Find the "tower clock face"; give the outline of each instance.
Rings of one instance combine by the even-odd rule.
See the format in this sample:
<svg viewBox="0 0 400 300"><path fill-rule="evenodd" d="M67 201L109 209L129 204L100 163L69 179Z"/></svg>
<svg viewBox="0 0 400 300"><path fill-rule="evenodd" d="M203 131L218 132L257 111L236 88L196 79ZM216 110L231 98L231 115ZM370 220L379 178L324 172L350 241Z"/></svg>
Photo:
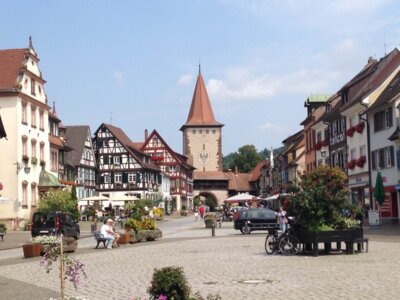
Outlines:
<svg viewBox="0 0 400 300"><path fill-rule="evenodd" d="M200 164L205 165L209 162L209 154L205 151L201 151L203 152L200 152L198 157Z"/></svg>

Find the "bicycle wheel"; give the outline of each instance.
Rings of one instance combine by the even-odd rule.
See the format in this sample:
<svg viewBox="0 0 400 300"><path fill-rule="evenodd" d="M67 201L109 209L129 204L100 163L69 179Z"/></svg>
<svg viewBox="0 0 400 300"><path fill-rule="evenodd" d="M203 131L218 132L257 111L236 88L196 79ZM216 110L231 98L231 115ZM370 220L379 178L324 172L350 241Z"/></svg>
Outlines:
<svg viewBox="0 0 400 300"><path fill-rule="evenodd" d="M277 241L275 235L271 234L268 234L266 238L265 245L265 250L267 253L268 254L272 254L274 253Z"/></svg>
<svg viewBox="0 0 400 300"><path fill-rule="evenodd" d="M294 255L300 252L302 245L297 237L292 235L289 235L284 237L280 240L279 247L279 248L282 254L287 255Z"/></svg>

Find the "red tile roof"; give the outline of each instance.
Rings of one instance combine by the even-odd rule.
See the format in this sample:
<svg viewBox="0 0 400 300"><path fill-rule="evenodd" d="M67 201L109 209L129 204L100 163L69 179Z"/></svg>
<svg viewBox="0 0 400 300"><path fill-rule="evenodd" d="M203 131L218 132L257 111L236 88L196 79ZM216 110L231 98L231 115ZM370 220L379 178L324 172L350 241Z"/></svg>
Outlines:
<svg viewBox="0 0 400 300"><path fill-rule="evenodd" d="M254 169L252 171L252 175L250 181L252 182L256 181L260 178L261 174L261 171L264 166L267 167L270 165L269 159L268 161L263 161L258 163Z"/></svg>
<svg viewBox="0 0 400 300"><path fill-rule="evenodd" d="M240 192L247 192L251 191L251 187L249 182L250 182L252 175L251 173L241 173L229 172L225 172L225 176L228 177L229 181L229 190L234 190Z"/></svg>
<svg viewBox="0 0 400 300"><path fill-rule="evenodd" d="M222 127L223 125L215 120L215 119L210 101L207 92L201 73L199 72L194 92L190 109L188 117L186 123L182 126L181 130L187 126L204 126L202 125L211 126L215 126Z"/></svg>
<svg viewBox="0 0 400 300"><path fill-rule="evenodd" d="M0 89L7 89L12 88L16 85L16 81L19 74L21 68L21 64L24 60L25 54L28 49L9 49L7 50L0 50Z"/></svg>

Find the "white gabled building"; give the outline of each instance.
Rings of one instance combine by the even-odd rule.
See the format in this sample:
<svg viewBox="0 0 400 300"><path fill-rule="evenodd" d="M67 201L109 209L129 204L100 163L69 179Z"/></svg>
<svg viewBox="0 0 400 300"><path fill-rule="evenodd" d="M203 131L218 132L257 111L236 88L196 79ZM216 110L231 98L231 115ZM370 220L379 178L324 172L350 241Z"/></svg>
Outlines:
<svg viewBox="0 0 400 300"><path fill-rule="evenodd" d="M50 109L44 89L45 81L39 68L39 59L30 39L28 48L0 50L0 103L2 119L7 132L8 140L0 139L0 178L3 188L0 192L2 197L8 200L0 202L0 222L5 222L9 229L17 229L23 226L26 220L30 218L32 211L37 206L39 197L38 193L39 177L43 165L49 165L49 137L48 114Z"/></svg>
<svg viewBox="0 0 400 300"><path fill-rule="evenodd" d="M395 76L388 84L382 93L370 106L367 111L367 115L370 126L370 142L371 164L371 179L372 191L375 184L378 170L381 172L385 189L385 199L381 209L384 223L398 223L400 212L400 197L399 193L400 189L400 133L399 129L400 121L399 111L400 107L400 71L398 71ZM377 209L377 204L374 200L374 208Z"/></svg>

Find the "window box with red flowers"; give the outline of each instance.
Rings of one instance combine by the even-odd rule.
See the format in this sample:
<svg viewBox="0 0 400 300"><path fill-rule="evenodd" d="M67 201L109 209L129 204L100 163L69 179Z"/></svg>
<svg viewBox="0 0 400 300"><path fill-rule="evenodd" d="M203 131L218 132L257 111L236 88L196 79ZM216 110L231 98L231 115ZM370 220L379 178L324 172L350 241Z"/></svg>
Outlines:
<svg viewBox="0 0 400 300"><path fill-rule="evenodd" d="M329 141L327 140L323 140L321 143L322 147L325 147L329 146Z"/></svg>
<svg viewBox="0 0 400 300"><path fill-rule="evenodd" d="M318 143L314 144L314 150L320 150L322 146L322 142L316 142Z"/></svg>
<svg viewBox="0 0 400 300"><path fill-rule="evenodd" d="M364 165L366 161L366 157L365 156L361 156L361 157L357 159L356 164L358 167L362 168Z"/></svg>
<svg viewBox="0 0 400 300"><path fill-rule="evenodd" d="M164 160L163 159L163 157L158 156L155 156L151 157L151 160L157 162Z"/></svg>
<svg viewBox="0 0 400 300"><path fill-rule="evenodd" d="M352 137L355 131L355 128L353 127L349 127L351 128L347 129L346 134L347 136Z"/></svg>
<svg viewBox="0 0 400 300"><path fill-rule="evenodd" d="M358 133L362 133L365 127L365 123L363 122L358 123L354 128L356 132L357 131Z"/></svg>
<svg viewBox="0 0 400 300"><path fill-rule="evenodd" d="M347 162L347 168L352 170L352 168L353 170L356 164L356 160L354 159Z"/></svg>

